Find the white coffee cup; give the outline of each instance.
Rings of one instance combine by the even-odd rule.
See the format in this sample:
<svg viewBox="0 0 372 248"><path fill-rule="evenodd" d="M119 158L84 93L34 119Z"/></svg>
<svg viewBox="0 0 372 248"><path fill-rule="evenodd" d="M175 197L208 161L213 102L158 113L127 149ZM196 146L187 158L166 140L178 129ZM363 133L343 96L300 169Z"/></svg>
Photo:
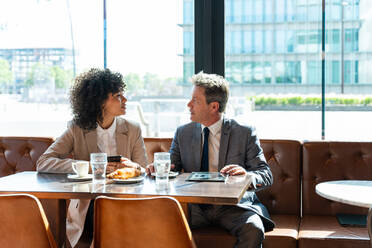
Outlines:
<svg viewBox="0 0 372 248"><path fill-rule="evenodd" d="M89 171L89 162L87 161L74 161L76 162L72 162L72 167L73 171L77 174L78 177L84 177L88 175Z"/></svg>

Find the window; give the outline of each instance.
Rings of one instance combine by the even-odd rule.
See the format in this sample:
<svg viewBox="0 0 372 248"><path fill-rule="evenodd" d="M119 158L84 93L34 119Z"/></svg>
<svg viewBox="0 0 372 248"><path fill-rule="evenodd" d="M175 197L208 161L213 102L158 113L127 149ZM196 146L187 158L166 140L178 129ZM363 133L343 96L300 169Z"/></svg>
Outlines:
<svg viewBox="0 0 372 248"><path fill-rule="evenodd" d="M29 136L58 136L65 130L67 121L71 119L71 115L68 105L68 96L70 84L74 75L91 67L103 67L103 20L96 17L102 15L102 2L97 0L88 1L84 0L68 1L22 0L0 1L0 37L7 37L0 39L0 113L0 135Z"/></svg>
<svg viewBox="0 0 372 248"><path fill-rule="evenodd" d="M262 30L255 30L254 33L254 38L253 53L262 53L263 51L263 34Z"/></svg>
<svg viewBox="0 0 372 248"><path fill-rule="evenodd" d="M286 46L285 39L286 39L285 35L285 31L283 30L276 30L275 35L275 41L276 53L282 53L286 52Z"/></svg>
<svg viewBox="0 0 372 248"><path fill-rule="evenodd" d="M253 21L255 23L262 23L263 21L263 0L256 0L254 1L253 2L253 14L254 12Z"/></svg>
<svg viewBox="0 0 372 248"><path fill-rule="evenodd" d="M188 78L194 74L194 0L130 1L112 0L108 1L100 0L7 0L0 3L0 37L7 37L0 39L0 116L0 135L31 136L59 136L66 128L66 124L72 118L68 100L69 89L74 76L93 67L103 68L105 61L109 69L123 73L127 86L127 95L128 101L126 118L133 119L141 123L144 136L163 136L172 137L176 127L188 120L185 99L189 96L183 95L183 87L190 85ZM103 2L106 6L107 37L104 36ZM141 121L138 109L142 109L145 122ZM106 38L107 58L104 57L104 42Z"/></svg>
<svg viewBox="0 0 372 248"><path fill-rule="evenodd" d="M262 31L264 32L264 48L263 52L268 54L272 53L273 49L273 43L274 45L273 38L273 31L271 30L266 30Z"/></svg>
<svg viewBox="0 0 372 248"><path fill-rule="evenodd" d="M273 0L266 0L262 3L264 3L264 9L263 7L264 13L264 21L267 22L272 22L273 20L273 3L272 5Z"/></svg>
<svg viewBox="0 0 372 248"><path fill-rule="evenodd" d="M285 19L285 0L275 0L276 14L275 12L276 19L275 17L276 22L283 22Z"/></svg>
<svg viewBox="0 0 372 248"><path fill-rule="evenodd" d="M237 101L232 100L226 115L234 118L241 122L256 125L260 138L288 138L302 140L321 139L322 122L320 109L322 86L322 72L325 73L326 104L325 139L342 140L372 140L372 133L364 131L369 129L372 87L371 39L372 35L370 12L372 7L367 1L353 0L227 0L216 8L201 4L200 0L125 1L113 0L107 1L107 56L105 61L104 55L103 11L102 0L7 0L0 3L0 37L8 37L0 40L0 114L7 117L0 120L0 135L16 135L57 136L65 129L66 123L71 117L68 107L68 91L71 80L75 75L91 67L103 67L104 61L109 68L122 72L127 81L130 107L127 117L138 120L137 106L141 106L149 126L143 125L144 135L172 137L176 126L189 121L185 101L189 98L190 88L189 78L195 73L195 67L200 68L199 64L208 65L207 69L221 73L231 82L231 98L245 99L244 111L233 105ZM325 66L322 68L322 6L325 2ZM225 29L204 30L200 27L219 25L224 21ZM205 53L198 42L207 44L216 49ZM224 1L216 0L208 3L213 6ZM212 33L209 38L200 34ZM201 21L194 26L194 18ZM344 132L350 128L354 132ZM223 51L225 56L217 54ZM272 125L272 119L278 120Z"/></svg>

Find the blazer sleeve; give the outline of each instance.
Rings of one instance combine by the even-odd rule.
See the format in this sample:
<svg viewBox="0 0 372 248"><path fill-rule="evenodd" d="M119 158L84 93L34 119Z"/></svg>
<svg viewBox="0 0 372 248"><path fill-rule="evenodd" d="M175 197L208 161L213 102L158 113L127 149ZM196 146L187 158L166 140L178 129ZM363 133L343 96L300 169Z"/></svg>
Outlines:
<svg viewBox="0 0 372 248"><path fill-rule="evenodd" d="M177 129L173 139L172 142L170 150L171 159L171 163L175 165L175 171L180 171L182 170L181 153L180 155L179 138L178 140L179 133L179 129Z"/></svg>
<svg viewBox="0 0 372 248"><path fill-rule="evenodd" d="M38 172L49 173L74 173L71 166L71 162L76 160L69 158L69 157L73 149L74 140L73 133L73 127L71 124L68 128L38 159L36 165Z"/></svg>
<svg viewBox="0 0 372 248"><path fill-rule="evenodd" d="M139 164L143 167L146 167L147 163L147 156L146 152L143 138L141 132L141 128L139 127L136 128L136 133L134 136L134 144L131 153L131 160Z"/></svg>
<svg viewBox="0 0 372 248"><path fill-rule="evenodd" d="M251 133L248 139L246 149L245 169L247 170L248 174L252 175L253 177L252 185L255 190L261 190L272 185L273 181L273 177L270 168L265 159L264 154L254 128L251 128Z"/></svg>

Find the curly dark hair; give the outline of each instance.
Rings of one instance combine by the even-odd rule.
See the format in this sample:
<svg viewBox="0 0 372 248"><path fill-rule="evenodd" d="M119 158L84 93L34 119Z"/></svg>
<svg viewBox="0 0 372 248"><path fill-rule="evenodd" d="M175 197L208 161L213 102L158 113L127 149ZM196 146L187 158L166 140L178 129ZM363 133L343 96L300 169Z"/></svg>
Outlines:
<svg viewBox="0 0 372 248"><path fill-rule="evenodd" d="M94 130L97 126L97 121L103 121L103 105L108 98L109 93L114 94L121 91L124 91L126 86L125 82L123 81L123 77L120 73L112 72L108 69L101 69L93 68L88 71L77 76L73 85L70 91L70 100L73 116L73 122L81 128L85 130Z"/></svg>

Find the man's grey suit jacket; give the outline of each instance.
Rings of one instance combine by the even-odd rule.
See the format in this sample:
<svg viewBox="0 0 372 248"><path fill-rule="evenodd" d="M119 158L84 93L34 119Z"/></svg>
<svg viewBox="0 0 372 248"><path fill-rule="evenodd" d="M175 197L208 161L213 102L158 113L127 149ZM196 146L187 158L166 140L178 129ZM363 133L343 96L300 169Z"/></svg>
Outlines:
<svg viewBox="0 0 372 248"><path fill-rule="evenodd" d="M254 191L260 190L272 185L273 179L270 169L266 161L253 127L239 125L235 120L224 118L221 131L221 137L219 155L218 171L226 165L235 164L242 166L250 174L254 176L253 185L254 190L250 190L245 193L242 199L237 206L249 210L256 212L261 218L265 227L265 231L273 230L274 225L265 206L259 200ZM202 140L202 134L201 125L195 122L191 122L178 128L175 134L170 150L172 163L175 164L175 170L180 171L191 172L200 171L201 164ZM257 188L257 184L262 186Z"/></svg>

